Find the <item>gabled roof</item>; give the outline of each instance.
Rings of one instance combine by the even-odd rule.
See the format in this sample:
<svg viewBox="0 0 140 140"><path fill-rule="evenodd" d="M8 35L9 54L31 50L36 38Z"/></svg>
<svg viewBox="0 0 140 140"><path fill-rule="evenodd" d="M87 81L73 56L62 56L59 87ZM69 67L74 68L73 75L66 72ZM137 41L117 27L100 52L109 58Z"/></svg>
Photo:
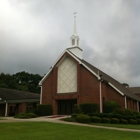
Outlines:
<svg viewBox="0 0 140 140"><path fill-rule="evenodd" d="M117 91L123 96L125 95L126 96L134 99L138 101L140 101L140 99L135 95L128 89L126 88L120 83L116 80L111 77L102 71L92 65L86 61L82 59L81 59L76 56L68 49L66 49L56 62L54 64L49 71L43 78L40 82L39 85L43 85L42 84L47 77L50 73L52 70L54 66L59 60L66 52L69 54L82 65L87 69L94 75L96 76L98 80L100 80L100 76L98 75L102 75L102 79L107 83L113 88Z"/></svg>
<svg viewBox="0 0 140 140"><path fill-rule="evenodd" d="M11 89L1 88L0 89L0 101L9 100L18 100L33 99L38 99L39 102L40 96L40 95L36 93L33 93L21 91Z"/></svg>
<svg viewBox="0 0 140 140"><path fill-rule="evenodd" d="M132 93L136 94L140 94L140 87L128 87L128 88Z"/></svg>

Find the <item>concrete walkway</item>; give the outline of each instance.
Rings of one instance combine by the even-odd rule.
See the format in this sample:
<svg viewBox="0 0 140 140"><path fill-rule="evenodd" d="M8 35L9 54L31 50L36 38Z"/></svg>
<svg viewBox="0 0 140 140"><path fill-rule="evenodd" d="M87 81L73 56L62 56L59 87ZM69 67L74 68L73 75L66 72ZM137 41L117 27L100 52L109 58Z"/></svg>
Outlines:
<svg viewBox="0 0 140 140"><path fill-rule="evenodd" d="M42 116L44 117L40 117L28 119L21 119L10 117L4 117L0 119L0 123L5 122L50 122L54 123L67 124L71 125L84 126L89 127L100 128L105 129L116 130L123 131L136 132L140 132L140 130L135 129L119 128L113 127L101 126L86 124L72 122L68 122L60 120L60 119L68 117L69 116L56 117L52 118L54 117L50 117Z"/></svg>

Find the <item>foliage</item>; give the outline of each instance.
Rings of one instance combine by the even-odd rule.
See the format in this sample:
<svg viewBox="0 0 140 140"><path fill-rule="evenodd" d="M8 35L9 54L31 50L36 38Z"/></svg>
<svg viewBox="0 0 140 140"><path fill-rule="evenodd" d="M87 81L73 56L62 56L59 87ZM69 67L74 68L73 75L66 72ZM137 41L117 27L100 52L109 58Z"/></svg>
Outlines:
<svg viewBox="0 0 140 140"><path fill-rule="evenodd" d="M80 114L82 114L83 113L79 105L75 104L73 108L73 113Z"/></svg>
<svg viewBox="0 0 140 140"><path fill-rule="evenodd" d="M111 118L111 123L114 124L119 124L120 122L121 121L117 118Z"/></svg>
<svg viewBox="0 0 140 140"><path fill-rule="evenodd" d="M130 124L137 124L137 120L131 119L129 120Z"/></svg>
<svg viewBox="0 0 140 140"><path fill-rule="evenodd" d="M80 104L80 107L84 114L94 113L99 111L99 105L95 103L82 103L84 104Z"/></svg>
<svg viewBox="0 0 140 140"><path fill-rule="evenodd" d="M38 85L39 82L42 78L43 77L38 74L30 74L24 71L23 72L19 72L15 74L12 75L8 74L1 73L0 76L0 87L5 88L14 89L24 91L32 92L36 93L40 93L40 89Z"/></svg>
<svg viewBox="0 0 140 140"><path fill-rule="evenodd" d="M104 113L112 113L116 108L120 108L120 106L114 101L108 101L104 103L103 110Z"/></svg>
<svg viewBox="0 0 140 140"><path fill-rule="evenodd" d="M140 119L137 119L137 123L140 124Z"/></svg>
<svg viewBox="0 0 140 140"><path fill-rule="evenodd" d="M127 88L129 87L129 84L125 83L123 83L121 84Z"/></svg>
<svg viewBox="0 0 140 140"><path fill-rule="evenodd" d="M111 120L108 118L102 118L102 123L111 123Z"/></svg>
<svg viewBox="0 0 140 140"><path fill-rule="evenodd" d="M128 109L121 108L117 108L112 112L116 114L127 115L133 115L133 111Z"/></svg>
<svg viewBox="0 0 140 140"><path fill-rule="evenodd" d="M92 116L94 117L91 117L91 122L96 123L101 123L101 118L96 116Z"/></svg>
<svg viewBox="0 0 140 140"><path fill-rule="evenodd" d="M124 124L128 124L128 121L124 119L121 119L121 123Z"/></svg>
<svg viewBox="0 0 140 140"><path fill-rule="evenodd" d="M76 118L78 114L74 113L75 114L71 114L72 119L73 118Z"/></svg>
<svg viewBox="0 0 140 140"><path fill-rule="evenodd" d="M41 104L37 106L37 115L40 116L45 116L52 115L52 106L51 105Z"/></svg>
<svg viewBox="0 0 140 140"><path fill-rule="evenodd" d="M37 115L33 113L26 113L22 112L24 113L20 113L14 117L16 118L25 119L29 118L33 118L37 117Z"/></svg>
<svg viewBox="0 0 140 140"><path fill-rule="evenodd" d="M76 120L72 117L68 118L63 118L62 120L70 122L72 122Z"/></svg>
<svg viewBox="0 0 140 140"><path fill-rule="evenodd" d="M90 123L90 117L87 115L82 114L78 114L76 118L76 121L80 123Z"/></svg>

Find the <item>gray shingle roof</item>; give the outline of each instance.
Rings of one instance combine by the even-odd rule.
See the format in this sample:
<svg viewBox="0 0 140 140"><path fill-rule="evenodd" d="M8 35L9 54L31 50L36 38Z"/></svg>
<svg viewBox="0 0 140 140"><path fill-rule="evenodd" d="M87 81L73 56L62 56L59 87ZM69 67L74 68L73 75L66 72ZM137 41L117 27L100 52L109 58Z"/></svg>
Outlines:
<svg viewBox="0 0 140 140"><path fill-rule="evenodd" d="M128 88L132 93L136 94L140 94L140 87L130 87Z"/></svg>
<svg viewBox="0 0 140 140"><path fill-rule="evenodd" d="M1 88L0 89L0 98L3 100L15 100L30 99L39 99L40 97L40 95L36 93L33 93L21 91L11 89Z"/></svg>
<svg viewBox="0 0 140 140"><path fill-rule="evenodd" d="M82 62L83 63L93 71L94 71L97 75L99 70L99 74L102 75L103 80L107 81L105 82L110 82L112 84L123 93L128 97L132 98L136 100L140 101L140 99L135 95L127 88L126 88L120 83L119 82L108 75L95 67L84 60L81 60Z"/></svg>

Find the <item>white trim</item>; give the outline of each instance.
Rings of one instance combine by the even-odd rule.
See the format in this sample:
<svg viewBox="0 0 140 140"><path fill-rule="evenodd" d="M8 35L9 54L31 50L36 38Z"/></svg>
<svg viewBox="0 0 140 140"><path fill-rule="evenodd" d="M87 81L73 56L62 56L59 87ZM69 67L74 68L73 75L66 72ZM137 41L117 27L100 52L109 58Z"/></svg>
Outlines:
<svg viewBox="0 0 140 140"><path fill-rule="evenodd" d="M125 95L125 109L127 109L127 99Z"/></svg>
<svg viewBox="0 0 140 140"><path fill-rule="evenodd" d="M102 81L99 82L100 88L100 113L102 113L102 94L101 83Z"/></svg>
<svg viewBox="0 0 140 140"><path fill-rule="evenodd" d="M43 81L45 80L51 71L53 67L51 67L51 68L47 73L42 79L39 83L39 86L42 86Z"/></svg>
<svg viewBox="0 0 140 140"><path fill-rule="evenodd" d="M85 68L86 66L86 70L87 68L91 73L97 77L97 79L101 79L100 78L98 75L85 65L86 64L81 63Z"/></svg>
<svg viewBox="0 0 140 140"><path fill-rule="evenodd" d="M109 82L108 83L108 84L121 94L123 96L125 95L112 84Z"/></svg>
<svg viewBox="0 0 140 140"><path fill-rule="evenodd" d="M6 104L5 109L5 118L7 116L8 110L8 104L5 99Z"/></svg>
<svg viewBox="0 0 140 140"><path fill-rule="evenodd" d="M139 108L139 102L137 100L137 111L139 112L140 111Z"/></svg>
<svg viewBox="0 0 140 140"><path fill-rule="evenodd" d="M40 104L42 104L42 86L40 86L41 88L40 99Z"/></svg>

